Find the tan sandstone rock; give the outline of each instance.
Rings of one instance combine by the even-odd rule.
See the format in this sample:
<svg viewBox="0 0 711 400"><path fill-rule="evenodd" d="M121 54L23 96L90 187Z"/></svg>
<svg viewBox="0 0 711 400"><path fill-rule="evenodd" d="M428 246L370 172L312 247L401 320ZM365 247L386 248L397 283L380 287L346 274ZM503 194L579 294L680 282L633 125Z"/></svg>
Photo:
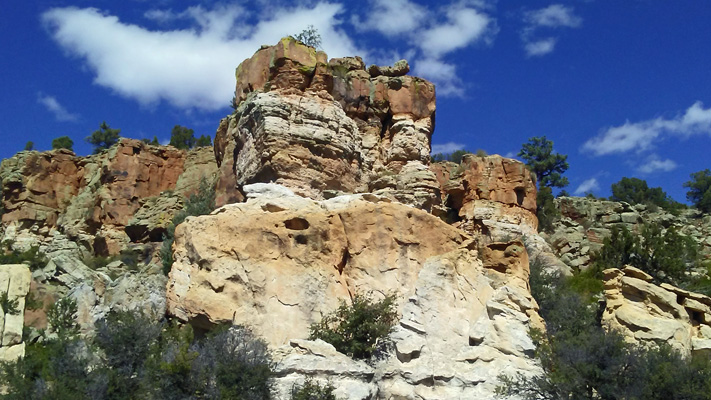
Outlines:
<svg viewBox="0 0 711 400"><path fill-rule="evenodd" d="M22 340L24 321L25 296L29 293L31 274L29 268L23 264L17 265L0 265L0 293L7 295L7 299L11 302L16 302L16 310L8 310L0 307L0 361L13 361L20 357L24 356L24 344Z"/></svg>
<svg viewBox="0 0 711 400"><path fill-rule="evenodd" d="M373 77L365 71L365 66L359 57L349 57L327 60L326 55L291 38L284 38L277 45L263 48L236 69L235 113L221 121L215 140L215 154L220 170L217 205L229 204L243 199L242 186L257 182L273 182L287 186L299 194L318 200L342 193L374 192L428 211L439 205L438 186L433 175L426 166L429 162L429 145L434 126L435 99L434 86L428 81L406 75L405 63L400 62L389 74Z"/></svg>
<svg viewBox="0 0 711 400"><path fill-rule="evenodd" d="M224 322L248 326L278 351L275 391L285 398L292 385L308 376L331 380L353 390L338 392L348 399L364 399L377 392L379 398L492 398L499 372L537 373L532 357L534 348L527 329L541 326L536 304L528 290L528 261L522 243L516 241L491 247L496 256L490 264L480 262L473 238L428 213L373 195L348 195L320 202L288 194L288 190L275 185L246 186L250 199L245 203L227 205L206 216L190 218L176 230L175 261L168 282L168 313L202 328ZM389 292L397 295L400 320L391 337L396 348L391 357L371 367L349 361L326 346L301 341L309 336L308 326L336 308L341 300L349 301L352 293L369 293L377 297Z"/></svg>
<svg viewBox="0 0 711 400"><path fill-rule="evenodd" d="M696 353L708 354L711 349L711 328L708 314L711 298L703 295L683 290L667 284L659 286L652 283L647 274L633 267L627 266L623 270L609 269L604 271L606 307L602 317L602 323L607 329L616 331L624 335L625 339L632 343L651 344L668 344L685 355Z"/></svg>

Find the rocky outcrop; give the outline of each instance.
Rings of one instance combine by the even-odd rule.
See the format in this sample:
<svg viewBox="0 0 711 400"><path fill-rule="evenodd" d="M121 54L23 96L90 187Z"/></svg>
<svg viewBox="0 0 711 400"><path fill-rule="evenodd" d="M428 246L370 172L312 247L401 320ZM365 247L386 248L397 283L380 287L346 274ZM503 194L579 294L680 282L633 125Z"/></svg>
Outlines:
<svg viewBox="0 0 711 400"><path fill-rule="evenodd" d="M604 271L605 283L605 308L602 318L603 327L621 333L628 342L646 344L667 344L686 356L699 353L711 356L711 297L691 292L666 284L659 286L652 283L652 277L644 272L628 265L623 270L609 269Z"/></svg>
<svg viewBox="0 0 711 400"><path fill-rule="evenodd" d="M311 376L336 383L340 395L352 399L389 398L492 398L498 374L519 371L530 374L538 371L533 360L533 344L527 332L532 327L542 327L536 304L528 290L528 259L522 242L493 243L478 253L476 239L425 212L370 194L341 196L319 202L294 195L282 186L260 184L243 188L250 198L246 203L226 205L208 216L191 217L177 229L174 250L175 262L168 281L168 313L195 326L206 328L222 322L248 326L277 352L275 391L284 399L293 384ZM377 297L390 293L397 295L399 322L390 337L394 347L390 356L372 366L349 360L325 343L307 341L309 326L337 308L340 300L349 301L353 293L367 293Z"/></svg>
<svg viewBox="0 0 711 400"><path fill-rule="evenodd" d="M196 190L201 177L212 177L217 169L209 149L205 148L186 152L167 146L151 146L137 140L123 139L115 146L101 154L81 158L66 149L47 152L21 152L9 159L3 161L0 170L2 182L4 212L2 219L5 229L15 235L24 233L27 241L34 234L36 243L49 237L52 231L58 229L69 236L86 242L98 254L116 254L127 242L155 240L161 236L165 218L170 219L175 210L182 207L182 202L168 204L155 198L167 191L176 191L181 197ZM140 209L141 219L138 223L132 219ZM15 237L5 234L3 240L15 241ZM159 205L154 211L150 208Z"/></svg>
<svg viewBox="0 0 711 400"><path fill-rule="evenodd" d="M561 215L560 219L554 223L553 233L543 235L563 262L573 268L584 269L590 264L592 253L601 248L604 238L609 236L613 227L625 227L633 232L639 232L641 225L648 223L658 224L666 229L672 227L682 234L694 239L699 246L699 252L703 258L711 259L711 216L701 216L693 209L681 210L677 216L658 207L639 204L633 205L623 202L618 202L582 197L562 197L556 199L555 203Z"/></svg>
<svg viewBox="0 0 711 400"><path fill-rule="evenodd" d="M367 72L361 58L352 57L327 60L327 56L291 38L284 38L276 46L264 47L239 66L236 73L235 112L221 121L215 140L215 155L220 168L218 188L218 205L243 200L242 186L256 182L274 182L289 187L297 193L315 199L321 199L344 193L374 192L428 211L439 205L439 188L432 172L428 169L430 140L434 127L435 100L434 85L422 79L405 75L406 69L401 62L392 69L380 68L380 74Z"/></svg>
<svg viewBox="0 0 711 400"><path fill-rule="evenodd" d="M482 156L468 154L463 157L461 164L449 162L436 163L431 166L441 187L442 199L448 213L447 218L457 226L471 234L480 234L495 240L537 234L536 203L536 185L530 172L522 162L496 155Z"/></svg>
<svg viewBox="0 0 711 400"><path fill-rule="evenodd" d="M31 277L29 269L26 265L0 265L0 294L3 298L0 307L0 361L13 361L25 355L25 344L23 341L23 334L25 299L29 291Z"/></svg>

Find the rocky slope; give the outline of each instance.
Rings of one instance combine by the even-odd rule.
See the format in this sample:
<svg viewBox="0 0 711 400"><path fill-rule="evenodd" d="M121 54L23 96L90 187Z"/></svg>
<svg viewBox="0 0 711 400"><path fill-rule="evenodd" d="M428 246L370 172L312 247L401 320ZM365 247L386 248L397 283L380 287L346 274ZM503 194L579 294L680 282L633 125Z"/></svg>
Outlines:
<svg viewBox="0 0 711 400"><path fill-rule="evenodd" d="M682 210L678 216L670 213L658 207L643 205L631 205L627 203L580 197L561 197L554 201L562 217L554 223L553 233L543 235L553 248L557 256L568 266L577 269L584 269L589 265L592 253L601 248L604 238L610 235L613 226L623 226L634 232L638 232L641 226L646 223L659 224L665 228L673 227L679 232L692 238L698 243L700 252L704 258L711 259L711 216L699 215L697 211L692 209Z"/></svg>

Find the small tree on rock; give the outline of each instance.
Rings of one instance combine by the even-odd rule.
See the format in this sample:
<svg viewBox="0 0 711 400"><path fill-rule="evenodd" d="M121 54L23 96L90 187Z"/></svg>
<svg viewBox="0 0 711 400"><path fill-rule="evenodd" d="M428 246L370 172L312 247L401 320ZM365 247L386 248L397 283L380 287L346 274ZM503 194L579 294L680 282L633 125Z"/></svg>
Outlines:
<svg viewBox="0 0 711 400"><path fill-rule="evenodd" d="M538 181L539 188L545 186L562 188L568 185L568 179L561 175L568 169L567 156L553 152L553 142L543 136L530 138L528 143L523 144L522 148L518 154L535 174Z"/></svg>
<svg viewBox="0 0 711 400"><path fill-rule="evenodd" d="M692 180L684 183L683 186L689 188L687 195L687 199L691 202L701 211L705 213L711 213L711 170L705 168L705 170L693 173L691 175Z"/></svg>
<svg viewBox="0 0 711 400"><path fill-rule="evenodd" d="M179 125L175 125L171 133L171 139L169 144L177 148L186 150L194 147L196 143L196 139L194 136L194 130Z"/></svg>
<svg viewBox="0 0 711 400"><path fill-rule="evenodd" d="M195 143L195 147L208 147L212 146L212 142L211 137L210 135L201 135L196 141Z"/></svg>
<svg viewBox="0 0 711 400"><path fill-rule="evenodd" d="M90 144L94 146L94 155L104 150L109 148L118 142L120 135L120 129L111 129L107 123L103 121L100 126L99 130L93 132L90 136L85 139Z"/></svg>
<svg viewBox="0 0 711 400"><path fill-rule="evenodd" d="M63 136L57 138L52 141L52 149L67 149L71 151L73 151L73 143L72 139L67 136Z"/></svg>
<svg viewBox="0 0 711 400"><path fill-rule="evenodd" d="M316 28L312 25L307 25L309 26L298 34L293 36L295 39L303 43L316 49L321 49L321 37Z"/></svg>

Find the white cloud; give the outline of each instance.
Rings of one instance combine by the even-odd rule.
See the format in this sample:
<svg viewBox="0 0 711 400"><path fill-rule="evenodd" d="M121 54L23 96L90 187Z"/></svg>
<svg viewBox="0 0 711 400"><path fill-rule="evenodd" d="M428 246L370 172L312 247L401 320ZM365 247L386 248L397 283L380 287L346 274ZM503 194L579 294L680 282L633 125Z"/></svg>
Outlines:
<svg viewBox="0 0 711 400"><path fill-rule="evenodd" d="M234 6L224 6L209 10L199 7L192 7L181 13L155 11L147 15L155 19L184 18L192 20L196 26L190 29L154 31L135 25L123 23L117 17L105 14L94 8L81 9L73 7L51 9L42 15L43 22L49 27L53 39L68 53L83 59L95 76L94 83L113 90L123 97L134 99L147 106L164 100L179 108L213 110L227 107L234 91L234 69L243 60L250 57L263 43L276 43L281 37L303 30L311 23L321 32L323 48L333 57L361 54L347 35L338 28L340 22L337 17L343 10L342 5L323 2L318 2L311 7L281 8L274 11L270 18L249 27L241 26L244 9Z"/></svg>
<svg viewBox="0 0 711 400"><path fill-rule="evenodd" d="M433 154L448 154L458 150L464 149L465 145L460 143L450 142L442 144L433 144L431 152Z"/></svg>
<svg viewBox="0 0 711 400"><path fill-rule="evenodd" d="M523 18L525 25L521 33L521 39L527 56L529 57L546 55L554 51L558 38L556 37L549 37L541 39L536 38L536 33L541 29L572 28L578 28L582 26L582 18L574 14L574 9L560 4L554 4L541 9L525 12Z"/></svg>
<svg viewBox="0 0 711 400"><path fill-rule="evenodd" d="M558 4L554 4L544 8L527 12L524 17L527 23L534 27L547 27L551 28L564 27L576 28L582 26L582 19L574 14L573 8Z"/></svg>
<svg viewBox="0 0 711 400"><path fill-rule="evenodd" d="M549 53L553 51L557 42L556 38L551 37L544 39L525 43L524 46L527 56L531 57L536 56L541 56Z"/></svg>
<svg viewBox="0 0 711 400"><path fill-rule="evenodd" d="M396 36L411 33L421 27L428 13L425 8L408 0L372 0L370 9L366 19L362 20L356 15L352 20L357 29L368 30L375 30L387 36Z"/></svg>
<svg viewBox="0 0 711 400"><path fill-rule="evenodd" d="M671 119L660 118L634 123L627 122L620 126L608 128L599 135L585 142L582 149L591 152L597 156L631 151L642 152L651 149L657 141L665 135L688 136L698 134L711 134L711 108L704 109L702 102L696 102L686 110L684 114Z"/></svg>
<svg viewBox="0 0 711 400"><path fill-rule="evenodd" d="M677 165L673 160L668 159L662 160L656 155L650 155L644 163L637 167L637 171L644 174L650 174L659 171L668 172L676 169Z"/></svg>
<svg viewBox="0 0 711 400"><path fill-rule="evenodd" d="M584 181L575 189L574 194L576 195L580 195L599 190L600 188L599 184L596 178L591 178Z"/></svg>
<svg viewBox="0 0 711 400"><path fill-rule="evenodd" d="M63 106L59 102L54 96L48 95L40 92L38 95L38 103L43 105L49 111L53 114L58 121L68 122L77 121L79 115L71 113Z"/></svg>
<svg viewBox="0 0 711 400"><path fill-rule="evenodd" d="M447 22L437 25L417 34L419 46L423 52L430 55L431 57L438 58L448 53L468 46L482 39L486 39L488 35L495 33L497 29L492 22L491 18L487 15L471 8L452 8L447 11Z"/></svg>
<svg viewBox="0 0 711 400"><path fill-rule="evenodd" d="M429 58L417 60L415 66L415 71L416 75L425 77L433 81L437 84L436 89L438 95L464 96L464 86L457 74L457 70L455 65L447 63L437 59Z"/></svg>

